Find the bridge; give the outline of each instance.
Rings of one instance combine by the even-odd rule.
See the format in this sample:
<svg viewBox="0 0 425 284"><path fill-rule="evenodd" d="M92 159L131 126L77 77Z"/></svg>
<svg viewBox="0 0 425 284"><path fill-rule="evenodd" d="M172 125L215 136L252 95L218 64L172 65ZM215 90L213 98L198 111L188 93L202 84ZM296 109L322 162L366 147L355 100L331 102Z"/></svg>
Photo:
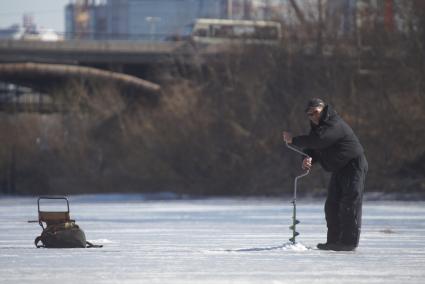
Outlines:
<svg viewBox="0 0 425 284"><path fill-rule="evenodd" d="M51 42L24 40L0 40L0 62L35 62L69 64L91 65L100 64L147 64L152 63L167 62L177 56L188 56L187 45L183 42L155 42L119 41L103 41L81 40L75 40Z"/></svg>
<svg viewBox="0 0 425 284"><path fill-rule="evenodd" d="M86 41L77 40L50 42L23 40L0 40L0 81L29 87L40 92L45 92L71 78L81 78L102 81L115 82L121 88L138 92L143 95L159 94L161 89L159 85L144 79L144 74L149 72L152 67L160 66L164 67L177 61L191 62L200 60L200 54L214 54L218 48L205 48L200 50L185 42L149 42L127 41Z"/></svg>

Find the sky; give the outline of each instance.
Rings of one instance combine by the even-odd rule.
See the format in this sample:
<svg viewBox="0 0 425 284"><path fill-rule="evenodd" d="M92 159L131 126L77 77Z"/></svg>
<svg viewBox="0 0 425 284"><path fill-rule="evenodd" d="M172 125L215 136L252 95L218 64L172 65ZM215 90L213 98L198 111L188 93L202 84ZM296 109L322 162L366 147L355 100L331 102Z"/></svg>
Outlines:
<svg viewBox="0 0 425 284"><path fill-rule="evenodd" d="M51 28L59 32L63 32L65 28L64 17L64 9L69 0L0 0L0 28L6 28L13 24L22 24L22 15L26 13L32 14L35 24L40 28Z"/></svg>

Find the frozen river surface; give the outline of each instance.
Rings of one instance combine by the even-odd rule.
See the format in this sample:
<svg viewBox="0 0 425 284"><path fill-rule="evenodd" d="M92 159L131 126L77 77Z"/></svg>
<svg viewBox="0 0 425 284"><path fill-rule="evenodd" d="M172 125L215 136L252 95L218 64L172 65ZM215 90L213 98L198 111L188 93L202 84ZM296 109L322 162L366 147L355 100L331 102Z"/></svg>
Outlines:
<svg viewBox="0 0 425 284"><path fill-rule="evenodd" d="M36 198L14 198L0 197L0 283L230 283L425 283L425 202L412 202L364 201L363 226L360 246L356 252L331 252L312 249L319 242L325 241L326 230L323 209L323 200L311 201L298 200L297 214L302 223L297 227L301 235L296 238L300 244L294 247L287 246L292 210L289 200L277 199L216 199L194 200L144 200L142 196L78 196L70 197L71 215L85 232L88 240L98 244L104 244L104 248L78 249L36 249L33 244L34 238L40 234L42 228L26 221L37 218Z"/></svg>

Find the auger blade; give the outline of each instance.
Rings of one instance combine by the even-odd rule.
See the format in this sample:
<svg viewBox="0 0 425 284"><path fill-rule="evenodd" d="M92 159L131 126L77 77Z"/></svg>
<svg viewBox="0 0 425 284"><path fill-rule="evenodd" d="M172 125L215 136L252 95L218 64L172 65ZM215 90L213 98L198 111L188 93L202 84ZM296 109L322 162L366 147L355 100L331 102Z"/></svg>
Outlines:
<svg viewBox="0 0 425 284"><path fill-rule="evenodd" d="M291 241L293 243L295 243L295 237L299 235L299 233L298 232L294 232L293 235L293 237L288 240Z"/></svg>
<svg viewBox="0 0 425 284"><path fill-rule="evenodd" d="M294 227L296 226L293 225L289 226L289 228L290 230L294 230L296 228Z"/></svg>
<svg viewBox="0 0 425 284"><path fill-rule="evenodd" d="M301 222L299 220L294 220L296 221L293 223L298 224Z"/></svg>

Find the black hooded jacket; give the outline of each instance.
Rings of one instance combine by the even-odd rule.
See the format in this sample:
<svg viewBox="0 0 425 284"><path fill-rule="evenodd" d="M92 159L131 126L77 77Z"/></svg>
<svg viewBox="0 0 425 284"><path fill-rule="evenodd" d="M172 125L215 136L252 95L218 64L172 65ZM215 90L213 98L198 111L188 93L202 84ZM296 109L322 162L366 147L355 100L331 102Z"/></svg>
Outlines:
<svg viewBox="0 0 425 284"><path fill-rule="evenodd" d="M318 161L326 171L335 172L342 168L351 160L363 154L364 150L357 137L349 125L328 105L323 109L321 118L318 125L311 123L311 130L309 135L305 135L294 137L292 142L296 146L307 149L305 151L313 158L313 162Z"/></svg>

